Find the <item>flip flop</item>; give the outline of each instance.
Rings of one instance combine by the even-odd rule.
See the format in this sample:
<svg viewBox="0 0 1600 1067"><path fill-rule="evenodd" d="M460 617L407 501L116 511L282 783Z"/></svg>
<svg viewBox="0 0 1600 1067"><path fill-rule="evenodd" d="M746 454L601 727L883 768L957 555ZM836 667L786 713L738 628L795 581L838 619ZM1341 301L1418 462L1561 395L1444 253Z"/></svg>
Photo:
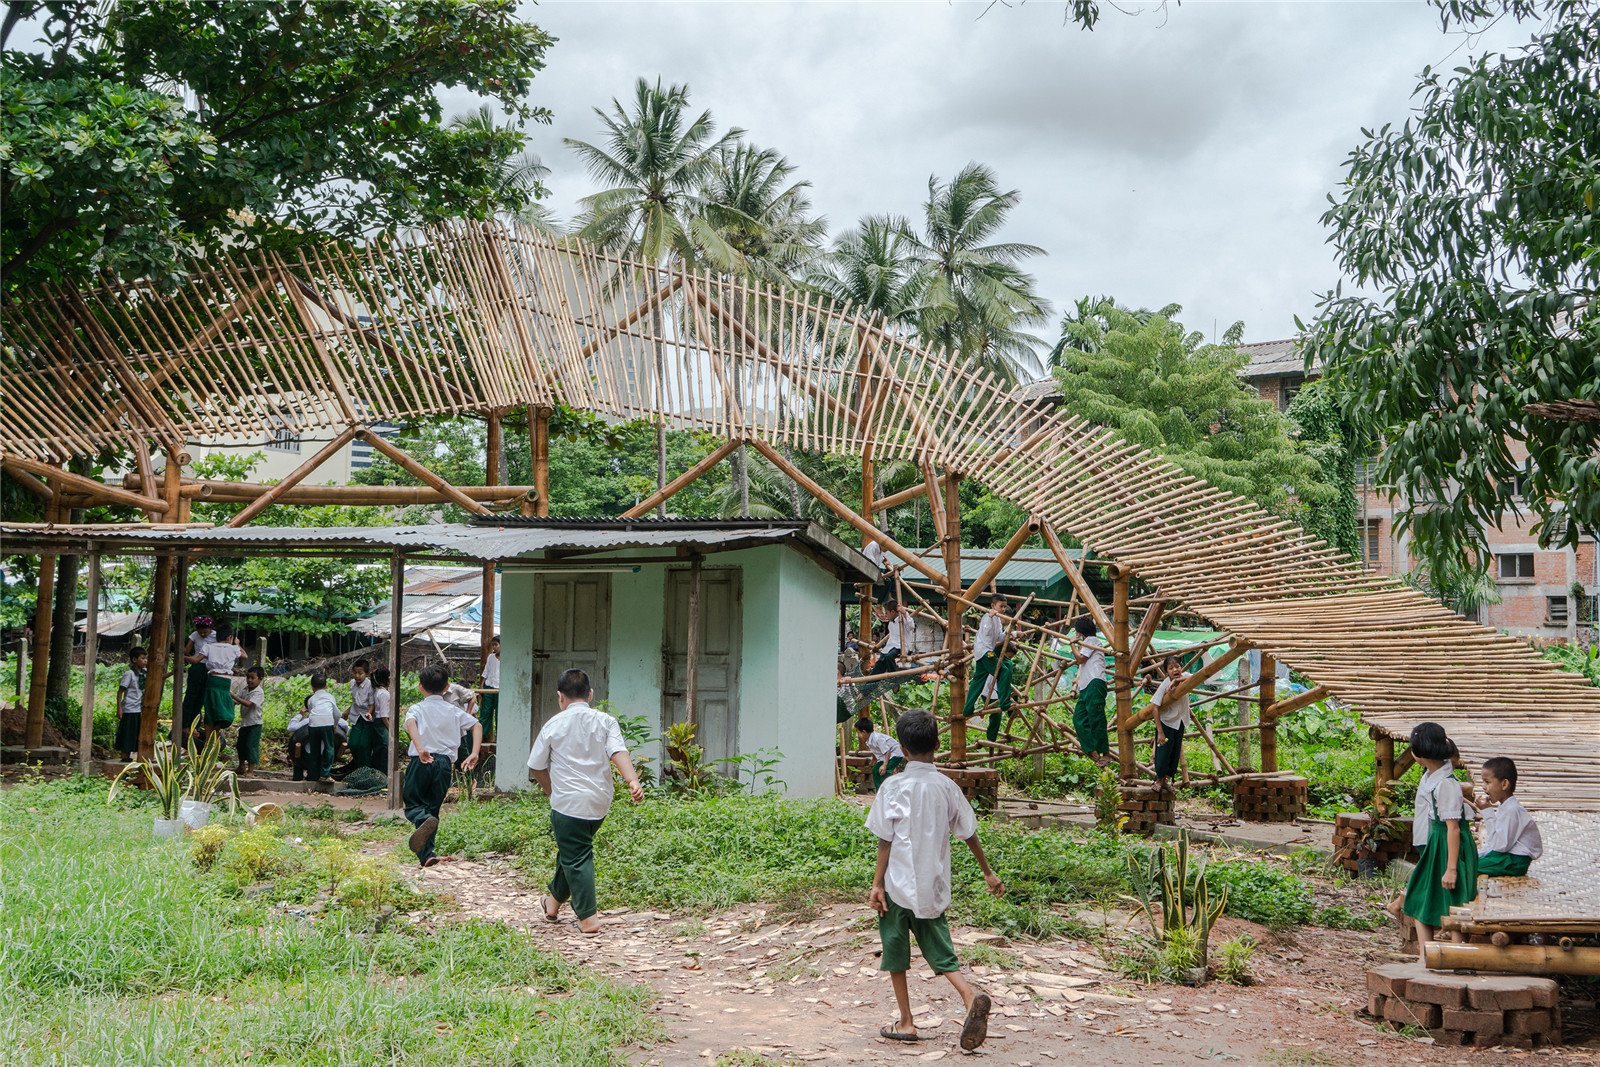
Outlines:
<svg viewBox="0 0 1600 1067"><path fill-rule="evenodd" d="M987 1036L987 1021L991 1006L990 998L986 994L977 993L968 1012L960 1037L960 1047L966 1051L973 1051L982 1045Z"/></svg>
<svg viewBox="0 0 1600 1067"><path fill-rule="evenodd" d="M586 937L596 937L602 932L603 928L598 928L592 931L583 930L579 923L574 922L570 924L572 929L579 934Z"/></svg>
<svg viewBox="0 0 1600 1067"><path fill-rule="evenodd" d="M436 856L427 858L429 859L422 861L421 866L424 868L431 868L436 866L441 862L441 858Z"/></svg>
<svg viewBox="0 0 1600 1067"><path fill-rule="evenodd" d="M919 1034L899 1032L896 1028L897 1024L886 1024L880 1028L880 1035L889 1041L910 1042L917 1042L922 1040Z"/></svg>
<svg viewBox="0 0 1600 1067"><path fill-rule="evenodd" d="M553 897L548 894L541 896L540 907L546 921L553 923L559 923L560 902L555 901ZM545 900L555 905L554 913L545 907Z"/></svg>
<svg viewBox="0 0 1600 1067"><path fill-rule="evenodd" d="M421 823L415 829L408 839L408 846L413 853L420 855L425 849L430 838L437 832L439 821L436 817L429 816Z"/></svg>

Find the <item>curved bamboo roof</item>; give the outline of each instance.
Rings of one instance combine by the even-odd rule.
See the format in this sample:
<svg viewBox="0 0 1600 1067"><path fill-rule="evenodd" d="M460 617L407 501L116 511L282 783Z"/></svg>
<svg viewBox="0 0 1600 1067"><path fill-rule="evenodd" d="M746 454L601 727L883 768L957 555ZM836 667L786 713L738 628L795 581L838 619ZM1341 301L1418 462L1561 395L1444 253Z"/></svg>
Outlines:
<svg viewBox="0 0 1600 1067"><path fill-rule="evenodd" d="M252 251L209 263L170 294L136 282L83 292L55 287L23 295L5 306L0 449L46 462L143 437L180 449L185 439L424 418L557 402L612 418L643 418L777 447L925 461L971 477L1159 587L1162 593L1316 679L1380 729L1403 738L1417 720L1440 720L1469 759L1504 753L1518 760L1529 806L1600 810L1600 691L1550 664L1521 642L1463 619L1393 579L1381 577L1285 521L1098 427L1011 396L1004 383L919 348L881 321L804 294L621 260L569 239L473 223L354 248L335 245L287 256Z"/></svg>

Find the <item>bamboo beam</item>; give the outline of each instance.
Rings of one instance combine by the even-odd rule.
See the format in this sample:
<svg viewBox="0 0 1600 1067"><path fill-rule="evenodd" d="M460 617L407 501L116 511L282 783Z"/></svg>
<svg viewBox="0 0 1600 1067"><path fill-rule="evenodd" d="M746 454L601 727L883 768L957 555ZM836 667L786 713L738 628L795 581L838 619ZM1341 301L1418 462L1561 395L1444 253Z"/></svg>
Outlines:
<svg viewBox="0 0 1600 1067"><path fill-rule="evenodd" d="M1113 571L1113 628L1111 634L1114 659L1117 747L1120 774L1125 778L1132 778L1136 772L1133 743L1132 707L1134 664L1130 656L1129 611L1129 592L1132 570L1120 567Z"/></svg>
<svg viewBox="0 0 1600 1067"><path fill-rule="evenodd" d="M12 454L5 454L0 460L6 467L49 479L55 485L64 489L69 487L96 500L128 505L146 511L167 511L167 504L165 500L134 493L108 485L97 480L56 468L40 462Z"/></svg>
<svg viewBox="0 0 1600 1067"><path fill-rule="evenodd" d="M336 454L356 437L359 427L352 425L340 432L312 457L287 475L241 511L226 524L227 528L241 528L281 499L284 495Z"/></svg>
<svg viewBox="0 0 1600 1067"><path fill-rule="evenodd" d="M870 537L914 569L925 575L942 588L946 587L946 578L910 551L866 521L794 465L764 441L756 437L750 443L765 457L804 489L854 527L866 537ZM959 552L956 561L959 572Z"/></svg>
<svg viewBox="0 0 1600 1067"><path fill-rule="evenodd" d="M1168 693L1167 699L1171 701L1185 698L1198 687L1220 672L1251 648L1249 643L1236 639L1230 648L1174 686ZM1132 718L1131 726L1136 726L1151 719L1154 713L1149 705Z"/></svg>
<svg viewBox="0 0 1600 1067"><path fill-rule="evenodd" d="M1022 547L1028 539L1038 532L1041 524L1037 517L1030 515L1019 527L1005 545L965 590L963 596L969 601L973 600L1000 572ZM956 556L959 561L959 545Z"/></svg>
<svg viewBox="0 0 1600 1067"><path fill-rule="evenodd" d="M737 440L730 440L723 443L672 481L622 514L622 518L641 518L704 475L730 455L741 443Z"/></svg>
<svg viewBox="0 0 1600 1067"><path fill-rule="evenodd" d="M396 464L423 481L445 496L452 502L472 513L483 515L492 514L487 508L440 477L409 455L393 445L381 436L364 427L357 430L357 435Z"/></svg>
<svg viewBox="0 0 1600 1067"><path fill-rule="evenodd" d="M1532 975L1600 976L1600 948L1594 947L1543 945L1509 945L1503 946L1432 941L1423 946L1426 967L1431 971L1470 970Z"/></svg>
<svg viewBox="0 0 1600 1067"><path fill-rule="evenodd" d="M1261 712L1263 719L1269 716L1273 719L1278 719L1318 702L1332 695L1327 686L1318 685L1283 701L1273 702Z"/></svg>
<svg viewBox="0 0 1600 1067"><path fill-rule="evenodd" d="M40 498L48 506L56 501L57 493L46 483L32 474L7 461L3 466L5 474L27 490Z"/></svg>
<svg viewBox="0 0 1600 1067"><path fill-rule="evenodd" d="M1045 542L1055 556L1058 564L1063 570L1072 586L1084 601L1086 608L1101 634L1110 634L1112 627L1112 621L1098 602L1093 592L1088 586L1079 569L1068 556L1065 549L1053 528L1047 523L1040 529Z"/></svg>
<svg viewBox="0 0 1600 1067"><path fill-rule="evenodd" d="M1129 657L1132 672L1136 676L1139 672L1164 613L1165 602L1158 599L1150 605L1146 612L1132 644Z"/></svg>
<svg viewBox="0 0 1600 1067"><path fill-rule="evenodd" d="M274 502L285 505L401 506L453 502L451 498L429 486L399 485L310 485L300 484L283 492ZM180 488L184 499L199 499L209 503L251 503L275 489L276 485L185 479ZM535 492L535 487L529 485L507 486L456 486L457 491L481 503L503 503L522 499Z"/></svg>
<svg viewBox="0 0 1600 1067"><path fill-rule="evenodd" d="M874 502L873 507L874 512L882 512L907 503L919 497L926 496L933 505L937 506L942 489L931 491L926 482L882 498ZM944 478L940 477L937 483L942 486Z"/></svg>

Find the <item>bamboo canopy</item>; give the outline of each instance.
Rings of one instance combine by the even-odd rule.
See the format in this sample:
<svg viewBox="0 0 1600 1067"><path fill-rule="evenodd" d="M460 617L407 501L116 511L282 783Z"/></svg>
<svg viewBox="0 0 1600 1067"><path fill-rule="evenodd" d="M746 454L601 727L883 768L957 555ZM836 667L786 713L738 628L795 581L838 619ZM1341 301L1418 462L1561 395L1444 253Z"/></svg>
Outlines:
<svg viewBox="0 0 1600 1067"><path fill-rule="evenodd" d="M256 437L275 430L361 432L370 424L563 405L617 419L641 418L751 444L789 474L788 449L861 456L869 490L872 463L901 458L927 471L928 494L951 497L961 478L977 478L1039 522L1049 544L1063 533L1159 590L1164 611L1207 618L1249 647L1311 676L1383 733L1402 738L1419 719L1442 721L1468 759L1507 754L1524 764L1521 795L1530 806L1600 811L1600 691L1553 667L1522 643L1465 620L1243 499L1217 489L1108 431L1012 397L1005 383L917 345L884 322L810 294L619 259L577 241L494 224L465 223L381 239L364 248L332 243L287 254L245 250L204 264L172 292L130 281L83 292L51 285L17 296L0 313L8 344L0 353L0 449L10 469L27 473L114 445L146 455L152 444L176 455L191 438ZM873 526L871 500L846 518L908 564L911 555ZM952 703L965 694L965 641L950 646ZM950 629L980 590L952 589ZM946 509L940 536L959 542L959 513ZM1062 668L1038 646L1029 676ZM1131 721L1120 722L1124 766L1132 771ZM1016 752L1047 743L1036 720ZM1105 616L1086 594L1084 611ZM148 473L137 484L154 497Z"/></svg>

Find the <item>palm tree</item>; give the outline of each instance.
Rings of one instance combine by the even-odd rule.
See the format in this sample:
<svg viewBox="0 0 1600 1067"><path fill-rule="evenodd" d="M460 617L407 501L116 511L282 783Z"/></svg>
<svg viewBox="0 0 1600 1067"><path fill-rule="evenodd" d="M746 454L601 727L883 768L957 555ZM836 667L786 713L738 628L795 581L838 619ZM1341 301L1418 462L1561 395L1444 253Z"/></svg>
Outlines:
<svg viewBox="0 0 1600 1067"><path fill-rule="evenodd" d="M1040 247L1019 243L989 243L1021 198L1018 190L1000 191L994 171L976 162L967 164L949 184L930 176L925 212L925 233L916 239L915 252L922 291L916 329L924 344L943 349L976 369L986 370L1011 383L1023 372L1033 377L1042 373L1035 347L1044 343L1020 328L1046 322L1050 305L1035 292L1035 279L1017 266L1019 260L1044 253Z"/></svg>
<svg viewBox="0 0 1600 1067"><path fill-rule="evenodd" d="M706 219L715 227L732 256L731 272L749 280L792 286L796 275L819 257L827 226L826 218L811 216L810 181L789 182L795 167L777 151L740 143L725 145L718 153L717 162L701 191Z"/></svg>
<svg viewBox="0 0 1600 1067"><path fill-rule="evenodd" d="M1175 302L1155 311L1147 309L1132 310L1121 306L1110 296L1086 297L1076 300L1074 307L1063 313L1058 340L1048 356L1048 363L1053 368L1060 368L1064 353L1069 350L1092 353L1101 351L1106 334L1121 322L1144 326L1157 316L1173 320L1183 309Z"/></svg>
<svg viewBox="0 0 1600 1067"><path fill-rule="evenodd" d="M909 221L898 216L875 215L864 217L857 228L840 235L827 257L810 271L806 283L840 305L848 303L881 317L891 324L908 330L914 328L919 316L923 277L919 274L916 256L917 239L913 236Z"/></svg>
<svg viewBox="0 0 1600 1067"><path fill-rule="evenodd" d="M549 233L560 232L560 223L545 205L539 202L548 193L542 183L551 172L536 153L524 152L503 161L493 198L501 214L512 220ZM524 136L511 128L497 128L491 108L485 104L474 112L453 117L448 125L452 128L479 133L499 132L508 137L516 137L520 143Z"/></svg>
<svg viewBox="0 0 1600 1067"><path fill-rule="evenodd" d="M606 188L583 199L578 235L605 248L645 262L654 270L705 263L730 269L736 257L704 214L703 187L717 167L720 151L744 133L736 127L717 137L710 110L689 118L687 86L652 84L642 77L636 83L631 112L614 98L611 113L596 109L605 133L599 145L567 138L564 143L578 153L592 177ZM657 488L665 485L665 423L657 426ZM655 338L662 336L662 319L659 304L650 313ZM656 371L658 383L665 374L660 341L656 343ZM665 504L656 509L659 518L665 518Z"/></svg>

